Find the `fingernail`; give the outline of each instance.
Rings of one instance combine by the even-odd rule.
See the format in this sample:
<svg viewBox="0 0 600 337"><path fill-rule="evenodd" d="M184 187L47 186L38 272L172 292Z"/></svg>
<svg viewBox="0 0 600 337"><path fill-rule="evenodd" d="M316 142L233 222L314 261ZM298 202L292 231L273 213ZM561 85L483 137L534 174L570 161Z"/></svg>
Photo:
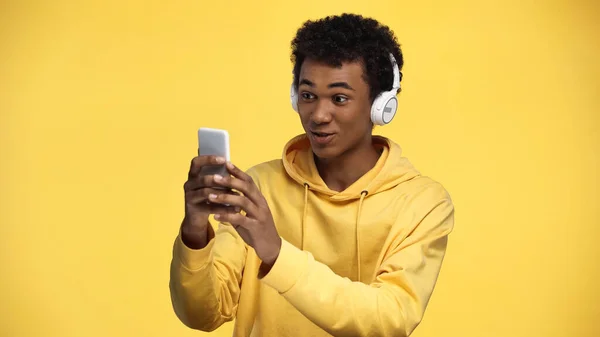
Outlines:
<svg viewBox="0 0 600 337"><path fill-rule="evenodd" d="M217 197L217 195L215 194L209 194L209 199L216 199Z"/></svg>
<svg viewBox="0 0 600 337"><path fill-rule="evenodd" d="M221 181L223 177L217 174L218 175L214 175L214 180L218 182L219 181Z"/></svg>
<svg viewBox="0 0 600 337"><path fill-rule="evenodd" d="M222 164L225 163L225 158L221 157L217 157L216 160L216 161L218 164Z"/></svg>
<svg viewBox="0 0 600 337"><path fill-rule="evenodd" d="M234 166L231 162L227 162L227 167L231 169L235 168L234 167Z"/></svg>
<svg viewBox="0 0 600 337"><path fill-rule="evenodd" d="M214 217L214 218L218 220L221 216L219 214L215 214Z"/></svg>

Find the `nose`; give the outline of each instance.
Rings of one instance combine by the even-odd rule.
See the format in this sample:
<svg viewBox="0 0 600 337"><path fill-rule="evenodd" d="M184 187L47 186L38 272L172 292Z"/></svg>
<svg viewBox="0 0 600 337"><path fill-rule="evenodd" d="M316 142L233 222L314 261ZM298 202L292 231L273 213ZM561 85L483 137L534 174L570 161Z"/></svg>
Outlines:
<svg viewBox="0 0 600 337"><path fill-rule="evenodd" d="M316 124L325 124L331 122L332 118L332 108L330 102L327 100L322 100L318 100L314 110L311 115L311 121Z"/></svg>

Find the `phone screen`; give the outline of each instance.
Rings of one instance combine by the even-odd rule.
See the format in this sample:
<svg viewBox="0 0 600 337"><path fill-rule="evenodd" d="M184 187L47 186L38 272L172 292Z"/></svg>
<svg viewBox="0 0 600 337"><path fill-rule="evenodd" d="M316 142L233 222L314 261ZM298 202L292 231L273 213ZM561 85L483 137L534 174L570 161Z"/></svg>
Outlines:
<svg viewBox="0 0 600 337"><path fill-rule="evenodd" d="M214 155L223 157L228 161L230 160L229 147L229 133L225 130L209 128L200 128L198 131L198 141L199 155ZM213 175L218 174L224 176L230 175L225 165L212 165L210 166L206 166L201 170L201 174L208 175Z"/></svg>

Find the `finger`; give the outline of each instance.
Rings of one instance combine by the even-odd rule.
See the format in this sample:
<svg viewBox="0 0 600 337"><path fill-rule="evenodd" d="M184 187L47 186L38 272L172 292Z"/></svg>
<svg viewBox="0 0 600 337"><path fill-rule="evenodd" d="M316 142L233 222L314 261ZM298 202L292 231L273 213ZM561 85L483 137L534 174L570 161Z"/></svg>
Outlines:
<svg viewBox="0 0 600 337"><path fill-rule="evenodd" d="M240 212L242 210L237 206L228 206L216 204L209 204L209 213L212 214L236 214Z"/></svg>
<svg viewBox="0 0 600 337"><path fill-rule="evenodd" d="M250 218L239 213L216 213L214 216L215 219L221 222L229 223L235 227L239 226L245 228L250 228L256 225L256 220Z"/></svg>
<svg viewBox="0 0 600 337"><path fill-rule="evenodd" d="M252 217L256 217L258 214L258 207L250 199L243 195L219 194L209 194L208 201L212 203L232 205L233 206L238 206L246 212L248 216Z"/></svg>
<svg viewBox="0 0 600 337"><path fill-rule="evenodd" d="M230 206L215 204L205 204L204 206L206 207L205 212L209 214L233 214L238 213L242 210L237 206ZM188 212L187 209L186 212Z"/></svg>
<svg viewBox="0 0 600 337"><path fill-rule="evenodd" d="M235 183L234 189L238 190L248 197L252 202L257 205L264 205L264 199L257 186L251 176L246 173L234 165L230 161L226 165L228 171L237 179L231 179L225 177L225 179L219 179L231 185ZM241 180L236 182L236 180Z"/></svg>
<svg viewBox="0 0 600 337"><path fill-rule="evenodd" d="M253 189L251 183L236 178L232 176L223 177L219 175L212 176L214 186L218 186L229 189L236 190L246 195L250 195Z"/></svg>
<svg viewBox="0 0 600 337"><path fill-rule="evenodd" d="M210 187L222 187L215 180L215 175L203 175L201 176L197 176L189 178L184 184L184 191L189 191L196 190L201 188Z"/></svg>
<svg viewBox="0 0 600 337"><path fill-rule="evenodd" d="M251 182L253 181L251 177L246 173L230 162L227 162L226 166L228 171L235 177L242 180L247 182Z"/></svg>
<svg viewBox="0 0 600 337"><path fill-rule="evenodd" d="M197 156L192 159L188 175L188 179L197 176L200 171L204 166L211 165L221 165L225 163L225 158L217 156L211 155L205 156Z"/></svg>
<svg viewBox="0 0 600 337"><path fill-rule="evenodd" d="M209 195L213 194L216 195L225 194L240 195L233 191L221 189L205 188L196 190L188 191L185 194L185 199L187 204L197 204L207 202L209 198Z"/></svg>

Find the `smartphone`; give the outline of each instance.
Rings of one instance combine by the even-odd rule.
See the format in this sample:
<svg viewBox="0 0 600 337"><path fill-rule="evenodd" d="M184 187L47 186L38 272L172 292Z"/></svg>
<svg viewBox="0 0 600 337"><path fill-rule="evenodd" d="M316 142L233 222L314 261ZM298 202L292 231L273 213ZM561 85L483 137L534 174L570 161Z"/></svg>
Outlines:
<svg viewBox="0 0 600 337"><path fill-rule="evenodd" d="M199 155L214 155L222 157L226 159L226 161L230 161L229 136L228 132L226 130L210 128L198 128L198 141ZM211 165L203 167L200 174L209 175L213 175L218 174L224 177L230 175L224 163L223 165Z"/></svg>

